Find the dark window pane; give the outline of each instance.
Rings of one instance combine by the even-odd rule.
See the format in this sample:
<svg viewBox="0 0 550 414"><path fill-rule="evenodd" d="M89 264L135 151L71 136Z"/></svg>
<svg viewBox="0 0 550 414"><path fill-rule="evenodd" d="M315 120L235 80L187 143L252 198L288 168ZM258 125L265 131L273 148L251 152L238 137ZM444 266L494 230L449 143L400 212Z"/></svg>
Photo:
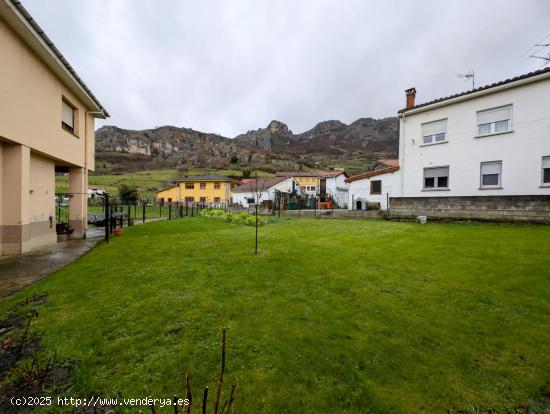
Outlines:
<svg viewBox="0 0 550 414"><path fill-rule="evenodd" d="M550 168L545 168L543 172L543 182L546 184L550 184Z"/></svg>
<svg viewBox="0 0 550 414"><path fill-rule="evenodd" d="M483 175L482 176L482 185L485 186L493 186L498 185L499 181L499 175L497 174L485 174Z"/></svg>
<svg viewBox="0 0 550 414"><path fill-rule="evenodd" d="M373 194L381 194L381 181L379 180L375 180L377 181L371 181L371 189L370 193Z"/></svg>
<svg viewBox="0 0 550 414"><path fill-rule="evenodd" d="M508 120L502 120L504 121L499 121L495 123L495 131L498 132L508 131L509 129L509 124Z"/></svg>
<svg viewBox="0 0 550 414"><path fill-rule="evenodd" d="M433 135L428 135L430 136L424 136L423 139L423 143L426 144L432 143L433 139Z"/></svg>
<svg viewBox="0 0 550 414"><path fill-rule="evenodd" d="M424 178L424 187L427 188L434 188L435 186L435 179L434 177Z"/></svg>
<svg viewBox="0 0 550 414"><path fill-rule="evenodd" d="M442 188L447 188L448 186L448 177L446 176L441 176L443 177L438 177L437 183L437 187Z"/></svg>
<svg viewBox="0 0 550 414"><path fill-rule="evenodd" d="M438 142L444 141L446 137L446 134L445 133L442 133L435 135L435 141Z"/></svg>

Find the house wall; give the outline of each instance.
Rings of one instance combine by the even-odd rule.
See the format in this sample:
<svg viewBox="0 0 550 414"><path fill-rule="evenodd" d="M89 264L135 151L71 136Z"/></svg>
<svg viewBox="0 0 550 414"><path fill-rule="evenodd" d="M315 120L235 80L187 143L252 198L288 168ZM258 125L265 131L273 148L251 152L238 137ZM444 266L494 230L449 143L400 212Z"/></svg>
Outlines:
<svg viewBox="0 0 550 414"><path fill-rule="evenodd" d="M295 182L297 187L296 181L292 178L288 178L267 189L261 193L260 203L268 200L273 201L275 198L275 191L287 192L286 193L292 192L292 183ZM242 206L243 207L248 208L250 205L246 199L254 198L255 200L256 194L250 190L246 192L237 192L233 193L233 202Z"/></svg>
<svg viewBox="0 0 550 414"><path fill-rule="evenodd" d="M56 243L57 238L55 224L55 162L52 160L37 154L31 153L30 158L29 213L30 237L30 249L44 245Z"/></svg>
<svg viewBox="0 0 550 414"><path fill-rule="evenodd" d="M541 169L542 157L550 155L550 77L546 76L544 80L481 96L453 104L414 114L406 114L400 123L400 143L399 154L402 177L402 196L409 197L489 196L550 194L550 187L541 187ZM493 136L477 137L477 111L502 106L512 104L512 132ZM449 189L445 191L423 190L423 168L449 165ZM480 189L480 162L502 161L502 189ZM422 145L422 131L421 124L447 118L447 142L434 145Z"/></svg>
<svg viewBox="0 0 550 414"><path fill-rule="evenodd" d="M331 194L335 199L338 204L341 208L348 208L349 189L349 185L345 181L346 177L344 174L340 174L339 176L326 178L326 185L327 193Z"/></svg>
<svg viewBox="0 0 550 414"><path fill-rule="evenodd" d="M0 19L0 48L3 62L0 66L0 94L2 105L0 112L0 139L24 145L46 156L57 160L58 164L63 164L84 167L90 170L94 170L94 118L86 112L86 108L81 102L22 40L18 37L4 21ZM77 109L76 131L74 135L61 127L63 96Z"/></svg>
<svg viewBox="0 0 550 414"><path fill-rule="evenodd" d="M380 203L381 210L387 210L387 201L388 197L394 197L400 195L401 179L401 175L400 170L389 173L382 174L371 177L353 181L349 183L349 193L348 210L356 210L358 200L362 201L362 209L366 208L365 202L371 202ZM378 180L382 181L381 195L370 194L371 181L377 181Z"/></svg>
<svg viewBox="0 0 550 414"><path fill-rule="evenodd" d="M201 198L202 197L206 198L205 202L210 203L214 202L215 197L219 197L221 203L227 202L231 202L232 196L232 188L234 184L222 181L188 181L179 183L178 186L158 192L157 195L157 200L164 197L164 201L167 202L168 198L172 198L172 202L185 201L186 197L193 197L195 202L200 202ZM187 189L185 184L193 184L194 188L192 189ZM214 186L215 183L220 183L220 188L215 190ZM206 185L205 189L200 188L201 183Z"/></svg>

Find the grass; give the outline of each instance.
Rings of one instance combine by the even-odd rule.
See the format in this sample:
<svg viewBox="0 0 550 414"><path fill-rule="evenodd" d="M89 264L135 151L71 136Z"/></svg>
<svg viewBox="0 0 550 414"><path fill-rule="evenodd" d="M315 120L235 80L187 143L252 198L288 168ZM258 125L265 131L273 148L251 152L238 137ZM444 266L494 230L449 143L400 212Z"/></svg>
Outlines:
<svg viewBox="0 0 550 414"><path fill-rule="evenodd" d="M238 413L321 413L514 412L528 404L548 409L547 397L550 392L550 242L550 227L525 225L409 223L354 220L288 219L260 228L260 255L253 256L254 228L205 219L187 219L136 226L53 275L0 303L0 313L34 291L50 295L32 329L41 333L44 346L77 365L69 395L92 395L136 397L182 395L182 371L189 369L196 400L204 384L214 385L219 361L219 339L222 326L228 326L227 384L239 379Z"/></svg>
<svg viewBox="0 0 550 414"><path fill-rule="evenodd" d="M197 168L180 172L175 169L149 170L131 173L90 175L88 179L89 186L96 185L104 187L111 194L117 195L117 187L122 184L135 185L142 197L156 197L156 190L170 185L175 180L185 175L194 176L200 175L217 174L227 176L241 176L242 171L229 169L218 170L214 169L201 169ZM58 175L56 178L56 193L69 192L68 176ZM257 171L258 177L268 177L274 175L261 171Z"/></svg>

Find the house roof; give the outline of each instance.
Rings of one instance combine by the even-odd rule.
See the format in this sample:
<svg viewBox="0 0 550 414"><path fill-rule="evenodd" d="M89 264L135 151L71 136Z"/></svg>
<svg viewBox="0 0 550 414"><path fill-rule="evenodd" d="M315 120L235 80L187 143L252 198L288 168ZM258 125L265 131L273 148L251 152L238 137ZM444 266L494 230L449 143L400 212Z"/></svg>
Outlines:
<svg viewBox="0 0 550 414"><path fill-rule="evenodd" d="M242 184L233 191L235 193L253 192L257 190L256 189L264 191L286 180L289 177L275 177L271 178L260 178L252 180Z"/></svg>
<svg viewBox="0 0 550 414"><path fill-rule="evenodd" d="M319 171L305 172L301 171L293 172L277 172L275 176L282 177L322 177L324 178L335 177L342 174L348 176L348 173L343 169L339 168L335 168L334 170Z"/></svg>
<svg viewBox="0 0 550 414"><path fill-rule="evenodd" d="M23 6L19 0L0 0L0 15L9 25L48 66L66 83L73 86L77 95L79 95L100 113L96 116L103 118L109 117L109 114L61 53L37 23Z"/></svg>
<svg viewBox="0 0 550 414"><path fill-rule="evenodd" d="M382 164L384 164L389 167L395 167L399 166L399 160L397 159L381 159L377 161L377 165Z"/></svg>
<svg viewBox="0 0 550 414"><path fill-rule="evenodd" d="M457 98L464 97L468 99L476 96L482 92L495 88L532 78L546 74L550 74L550 67L542 69L494 83L486 85L467 91L444 97L416 105L410 108L404 108L398 111L398 113L403 113L415 110L421 108L440 103Z"/></svg>
<svg viewBox="0 0 550 414"><path fill-rule="evenodd" d="M389 167L382 169L364 173L352 176L345 180L347 184L348 183L355 181L372 177L389 173L392 173L398 171L400 167L396 166L397 167Z"/></svg>
<svg viewBox="0 0 550 414"><path fill-rule="evenodd" d="M215 174L210 174L212 175L194 176L186 176L182 178L177 180L177 181L181 182L198 181L215 181L232 182L237 183L238 181L229 177Z"/></svg>
<svg viewBox="0 0 550 414"><path fill-rule="evenodd" d="M276 176L279 177L319 177L318 173L306 172L300 171L296 171L298 172L276 172Z"/></svg>

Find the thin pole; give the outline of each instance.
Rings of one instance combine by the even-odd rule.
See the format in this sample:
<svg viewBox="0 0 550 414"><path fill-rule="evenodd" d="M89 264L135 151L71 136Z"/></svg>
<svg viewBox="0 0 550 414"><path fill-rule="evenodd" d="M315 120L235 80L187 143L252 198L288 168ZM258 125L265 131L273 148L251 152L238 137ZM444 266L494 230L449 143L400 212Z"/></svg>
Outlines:
<svg viewBox="0 0 550 414"><path fill-rule="evenodd" d="M108 244L109 240L109 195L107 194L105 194L105 240Z"/></svg>

